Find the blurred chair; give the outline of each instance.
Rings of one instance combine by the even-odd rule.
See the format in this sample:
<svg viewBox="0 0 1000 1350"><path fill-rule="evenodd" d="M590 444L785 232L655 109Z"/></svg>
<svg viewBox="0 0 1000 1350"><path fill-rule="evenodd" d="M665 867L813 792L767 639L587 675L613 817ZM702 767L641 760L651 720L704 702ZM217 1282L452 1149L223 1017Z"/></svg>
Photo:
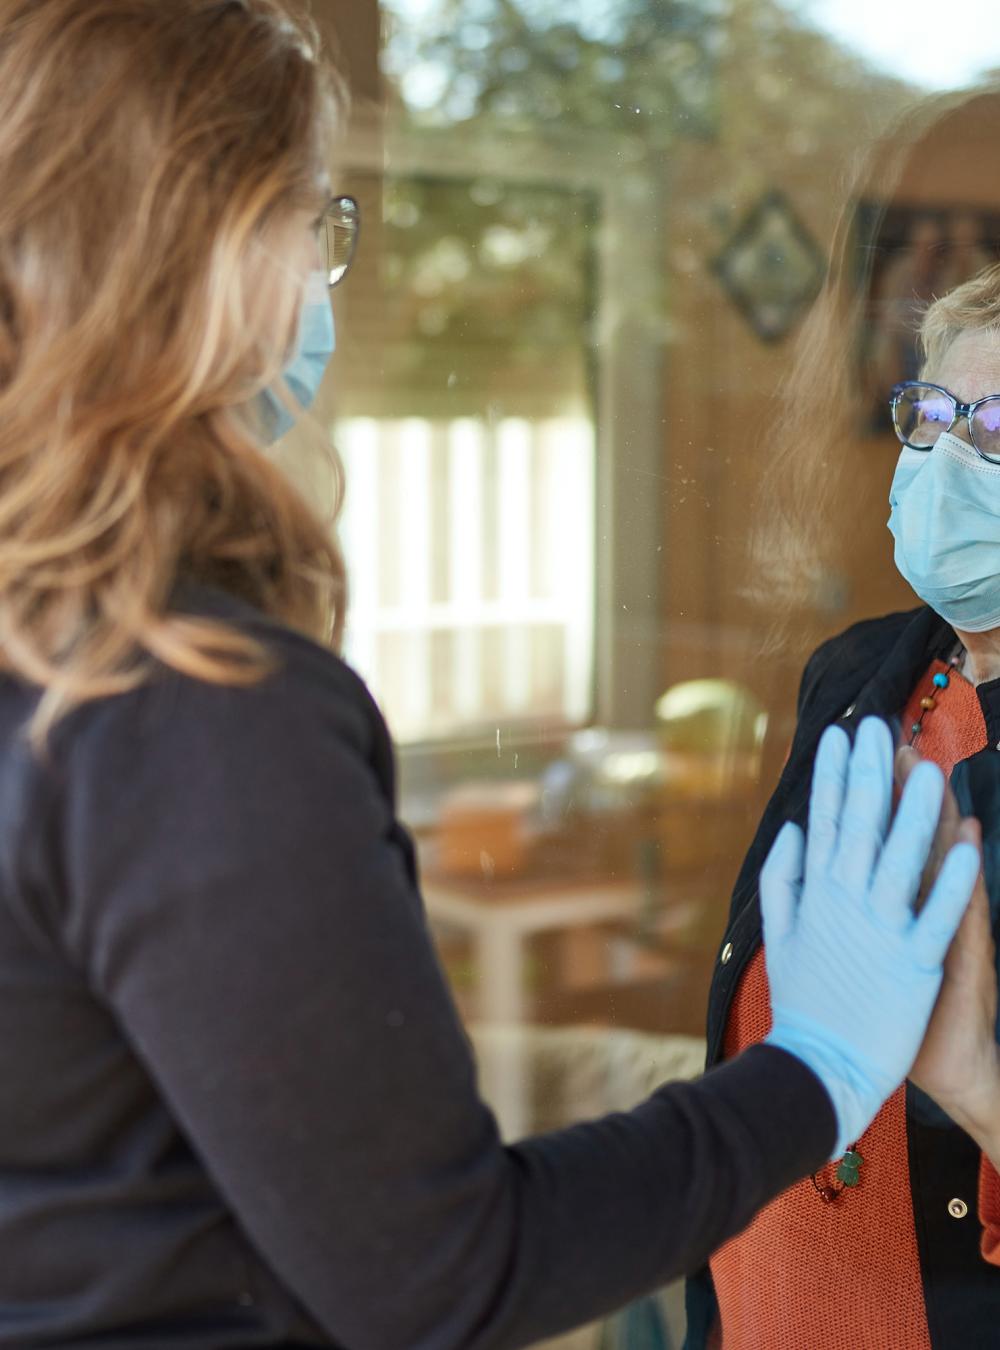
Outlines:
<svg viewBox="0 0 1000 1350"><path fill-rule="evenodd" d="M658 742L662 753L662 777L660 793L660 834L662 867L669 872L698 868L719 855L720 847L730 836L730 822L735 815L741 825L757 794L768 719L767 710L749 690L727 679L698 679L673 685L656 703L655 712Z"/></svg>
<svg viewBox="0 0 1000 1350"><path fill-rule="evenodd" d="M505 1054L515 1043L528 1078L528 1131L540 1133L636 1105L666 1081L696 1077L704 1066L705 1041L701 1038L589 1027L494 1026L472 1024L468 1030L478 1062L485 1068L493 1057ZM598 1325L583 1328L545 1344L544 1350L673 1350L682 1344L684 1333L683 1283L677 1282L658 1294L641 1300Z"/></svg>

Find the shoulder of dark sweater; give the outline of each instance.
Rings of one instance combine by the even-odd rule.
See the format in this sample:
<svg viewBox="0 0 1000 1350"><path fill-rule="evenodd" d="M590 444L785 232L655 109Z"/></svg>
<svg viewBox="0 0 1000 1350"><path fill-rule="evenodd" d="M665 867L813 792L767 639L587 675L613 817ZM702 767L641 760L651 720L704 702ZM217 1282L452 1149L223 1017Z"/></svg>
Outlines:
<svg viewBox="0 0 1000 1350"><path fill-rule="evenodd" d="M867 671L890 654L908 628L923 616L932 616L924 605L910 610L899 611L858 621L824 641L813 651L804 668L800 698L800 714L804 702L813 688L821 681L857 671Z"/></svg>
<svg viewBox="0 0 1000 1350"><path fill-rule="evenodd" d="M123 740L147 755L174 756L185 738L197 738L200 726L223 721L236 733L252 734L259 718L280 718L282 707L310 708L326 725L335 724L338 736L369 763L386 795L394 801L394 770L392 746L385 721L366 683L337 652L259 610L254 605L219 588L186 583L176 591L174 609L237 629L260 645L271 665L259 681L244 685L220 684L199 680L157 664L148 681L129 693L96 700L73 711L54 731L48 762L60 777L70 761L110 740Z"/></svg>
<svg viewBox="0 0 1000 1350"><path fill-rule="evenodd" d="M174 607L183 612L206 617L234 627L259 641L277 661L272 677L278 684L302 682L352 706L362 713L380 738L388 735L383 717L365 681L338 652L264 612L251 603L217 587L185 582L175 592Z"/></svg>
<svg viewBox="0 0 1000 1350"><path fill-rule="evenodd" d="M386 725L365 682L334 652L224 591L188 585L177 608L227 624L259 642L270 662L269 670L256 684L220 686L157 665L146 682L129 692L88 701L60 719L41 753L30 747L25 731L39 691L9 678L0 685L0 865L14 909L49 943L60 926L63 905L81 869L81 855L100 845L108 855L160 822L161 848L184 837L194 818L204 830L230 831L278 828L279 819L303 793L321 794L332 826L346 804L365 811L374 829L400 849L407 872L416 875L412 844L396 818L393 750Z"/></svg>

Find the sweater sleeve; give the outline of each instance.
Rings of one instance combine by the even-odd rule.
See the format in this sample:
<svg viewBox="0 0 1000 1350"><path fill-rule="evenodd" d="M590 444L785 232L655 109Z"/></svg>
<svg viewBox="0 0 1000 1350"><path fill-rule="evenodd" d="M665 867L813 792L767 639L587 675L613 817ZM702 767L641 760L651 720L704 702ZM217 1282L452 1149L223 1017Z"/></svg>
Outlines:
<svg viewBox="0 0 1000 1350"><path fill-rule="evenodd" d="M762 1046L695 1083L666 1086L634 1110L505 1147L477 1091L475 1067L427 932L405 842L373 760L375 713L341 681L299 669L295 661L255 689L220 689L177 678L142 697L108 701L73 738L66 760L59 810L61 848L60 939L107 1005L228 1204L267 1263L335 1342L359 1350L497 1350L526 1344L590 1320L700 1263L771 1197L826 1159L835 1135L832 1107L821 1084L796 1058Z"/></svg>
<svg viewBox="0 0 1000 1350"><path fill-rule="evenodd" d="M981 1249L984 1259L991 1264L1000 1266L1000 1175L987 1157L983 1154L980 1170L979 1197L979 1216L983 1230L981 1242Z"/></svg>

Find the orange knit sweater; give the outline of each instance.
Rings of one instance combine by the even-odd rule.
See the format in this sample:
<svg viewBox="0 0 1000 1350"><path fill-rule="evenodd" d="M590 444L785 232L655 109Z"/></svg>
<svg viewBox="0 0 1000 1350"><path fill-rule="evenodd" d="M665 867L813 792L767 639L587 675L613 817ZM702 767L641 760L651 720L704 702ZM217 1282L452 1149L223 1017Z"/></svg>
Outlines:
<svg viewBox="0 0 1000 1350"><path fill-rule="evenodd" d="M863 1160L860 1187L842 1192L834 1202L824 1204L809 1178L796 1184L757 1215L749 1227L723 1247L710 1262L720 1311L713 1344L723 1350L930 1350L908 1174L904 1087L889 1100L858 1143ZM956 763L986 747L986 729L976 691L968 681L956 676L926 720L917 748L949 774ZM723 1050L727 1058L766 1037L772 1023L763 948L759 949L742 976L727 1023ZM1000 1175L983 1159L979 1201L983 1258L1000 1265ZM918 719L921 698L932 691L932 675L947 668L935 661L916 687L904 715L904 727ZM831 1164L816 1178L821 1185L833 1183L835 1164Z"/></svg>

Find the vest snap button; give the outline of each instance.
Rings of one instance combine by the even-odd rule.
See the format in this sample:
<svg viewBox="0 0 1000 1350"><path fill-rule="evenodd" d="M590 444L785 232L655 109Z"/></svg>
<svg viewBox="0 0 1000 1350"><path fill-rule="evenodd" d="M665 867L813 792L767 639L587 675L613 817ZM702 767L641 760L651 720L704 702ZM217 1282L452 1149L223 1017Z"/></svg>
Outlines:
<svg viewBox="0 0 1000 1350"><path fill-rule="evenodd" d="M967 1216L968 1212L968 1204L963 1200L959 1198L954 1198L948 1202L948 1211L951 1216L956 1219L961 1219Z"/></svg>
<svg viewBox="0 0 1000 1350"><path fill-rule="evenodd" d="M720 957L721 964L726 965L730 960L733 954L733 945L731 942L727 942L723 948Z"/></svg>

